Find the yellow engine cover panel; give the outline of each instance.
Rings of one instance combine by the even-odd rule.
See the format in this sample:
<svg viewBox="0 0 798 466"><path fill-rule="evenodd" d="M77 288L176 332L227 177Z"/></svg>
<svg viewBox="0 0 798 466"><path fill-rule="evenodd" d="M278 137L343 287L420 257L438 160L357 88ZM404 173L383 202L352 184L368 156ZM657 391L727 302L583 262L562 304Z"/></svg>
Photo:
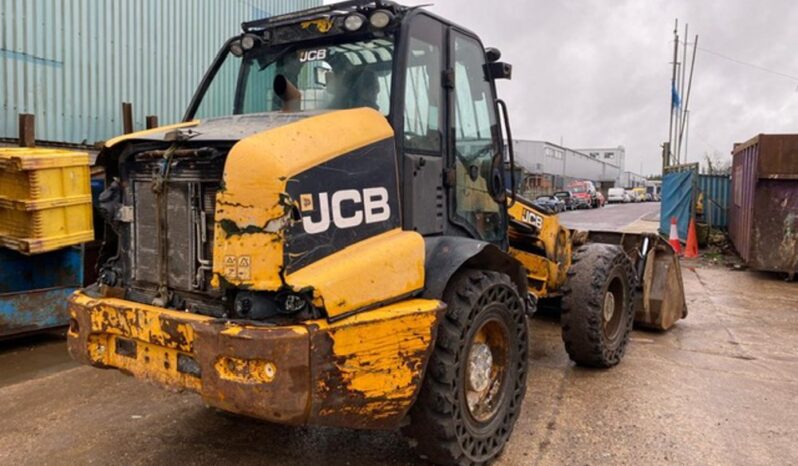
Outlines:
<svg viewBox="0 0 798 466"><path fill-rule="evenodd" d="M379 112L367 107L313 115L242 139L231 149L225 164L222 186L217 194L213 266L214 284L268 291L290 288L297 290L312 288L317 305L323 305L332 316L406 295L423 287L424 244L420 234L401 231L395 148L392 128Z"/></svg>
<svg viewBox="0 0 798 466"><path fill-rule="evenodd" d="M423 237L417 233L397 229L357 243L341 251L316 262L286 277L286 281L298 290L308 286L313 287L318 297L323 298L323 304L329 317L334 317L356 309L377 304L383 300L400 296L422 289L424 284L424 258L425 251Z"/></svg>

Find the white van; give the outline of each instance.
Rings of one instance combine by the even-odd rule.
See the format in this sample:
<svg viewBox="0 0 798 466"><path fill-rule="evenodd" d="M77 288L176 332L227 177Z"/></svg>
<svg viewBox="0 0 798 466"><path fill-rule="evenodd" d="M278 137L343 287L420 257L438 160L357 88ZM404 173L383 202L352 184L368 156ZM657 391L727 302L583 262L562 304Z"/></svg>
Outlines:
<svg viewBox="0 0 798 466"><path fill-rule="evenodd" d="M609 188L607 195L607 203L624 203L624 198L625 190L622 188Z"/></svg>

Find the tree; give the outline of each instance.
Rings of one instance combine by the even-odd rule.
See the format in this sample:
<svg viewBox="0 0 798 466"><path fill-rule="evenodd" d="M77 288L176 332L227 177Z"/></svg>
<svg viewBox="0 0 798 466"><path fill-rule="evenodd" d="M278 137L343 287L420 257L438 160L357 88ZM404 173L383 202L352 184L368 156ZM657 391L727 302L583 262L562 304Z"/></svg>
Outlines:
<svg viewBox="0 0 798 466"><path fill-rule="evenodd" d="M731 171L732 161L730 156L725 156L716 150L711 153L705 152L704 156L703 171L705 174L714 175L730 175Z"/></svg>

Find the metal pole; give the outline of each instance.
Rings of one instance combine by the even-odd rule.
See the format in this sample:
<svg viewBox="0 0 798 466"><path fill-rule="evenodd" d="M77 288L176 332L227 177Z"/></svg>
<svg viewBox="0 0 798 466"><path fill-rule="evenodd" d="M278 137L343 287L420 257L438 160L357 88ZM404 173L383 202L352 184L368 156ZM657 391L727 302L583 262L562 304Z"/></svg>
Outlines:
<svg viewBox="0 0 798 466"><path fill-rule="evenodd" d="M681 72L682 66L683 64L679 62L676 65L677 82L676 93L679 99L680 107L674 109L675 113L675 117L674 140L673 144L675 165L679 165L681 163L679 149L679 129L681 125L682 114L681 109L681 92L678 86L678 77Z"/></svg>
<svg viewBox="0 0 798 466"><path fill-rule="evenodd" d="M688 160L688 151L689 129L689 110L685 110L685 126L684 149L684 154L685 162L689 161Z"/></svg>
<svg viewBox="0 0 798 466"><path fill-rule="evenodd" d="M694 45L692 57L689 77L686 96L684 104L685 111L689 108L689 102L690 98L693 75L696 53L698 45L698 35L696 35ZM681 131L684 131L684 122L682 122L682 126Z"/></svg>
<svg viewBox="0 0 798 466"><path fill-rule="evenodd" d="M680 98L685 95L684 94L687 57L687 50L688 24L685 22L685 40L683 44L683 50L681 72L681 80L678 90ZM682 158L681 153L682 142L683 136L683 132L679 130L677 138L677 159L681 161ZM680 108L680 121L684 121L686 108L683 104Z"/></svg>
<svg viewBox="0 0 798 466"><path fill-rule="evenodd" d="M674 49L672 65L672 78L671 83L672 85L669 102L670 110L669 133L668 140L668 156L667 165L672 164L672 153L671 149L673 146L674 106L673 101L673 90L675 89L676 73L676 66L678 55L678 19L676 19L674 29Z"/></svg>

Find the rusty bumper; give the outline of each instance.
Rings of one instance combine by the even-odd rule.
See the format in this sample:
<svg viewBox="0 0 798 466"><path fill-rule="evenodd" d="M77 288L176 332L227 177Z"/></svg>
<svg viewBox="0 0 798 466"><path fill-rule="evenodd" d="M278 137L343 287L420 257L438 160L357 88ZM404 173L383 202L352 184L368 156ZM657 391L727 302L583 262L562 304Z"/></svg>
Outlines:
<svg viewBox="0 0 798 466"><path fill-rule="evenodd" d="M228 411L286 424L314 424L364 428L395 428L415 400L434 339L438 320L442 317L446 305L435 300L410 300L357 314L334 323L321 320L286 326L266 326L245 322L225 321L190 313L174 311L113 298L94 299L78 291L70 299L69 353L79 362L102 368L115 368L138 378L149 380L172 389L187 389L199 393L207 404Z"/></svg>

